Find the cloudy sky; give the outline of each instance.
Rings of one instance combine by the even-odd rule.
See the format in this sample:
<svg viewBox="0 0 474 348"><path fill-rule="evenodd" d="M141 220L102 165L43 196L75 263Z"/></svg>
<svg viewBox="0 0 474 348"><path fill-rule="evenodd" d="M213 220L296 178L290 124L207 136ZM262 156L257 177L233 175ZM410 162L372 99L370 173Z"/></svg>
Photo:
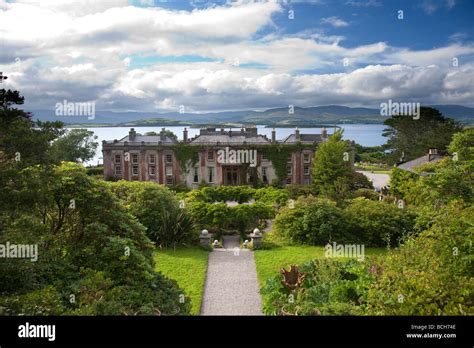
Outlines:
<svg viewBox="0 0 474 348"><path fill-rule="evenodd" d="M413 101L429 104L458 104L474 107L474 0L421 0L417 1L349 0L335 1L331 0L260 2L240 1L218 2L173 0L0 0L0 70L10 78L2 84L19 90L26 97L26 109L54 109L55 104L65 99L72 102L96 101L96 110L131 111L177 111L182 104L187 112L196 112L266 108L292 105L305 106L336 104L373 107L389 99L396 101Z"/></svg>

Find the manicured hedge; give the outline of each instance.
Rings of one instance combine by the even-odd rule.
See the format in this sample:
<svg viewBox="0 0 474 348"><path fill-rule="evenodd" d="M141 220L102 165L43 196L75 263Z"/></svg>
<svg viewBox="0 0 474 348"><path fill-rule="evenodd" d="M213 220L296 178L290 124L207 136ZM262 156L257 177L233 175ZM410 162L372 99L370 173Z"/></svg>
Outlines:
<svg viewBox="0 0 474 348"><path fill-rule="evenodd" d="M335 202L327 199L310 197L297 200L294 206L288 206L280 210L274 222L276 233L291 243L314 245L323 245L329 242L346 243L358 243L376 247L391 246L397 246L403 237L414 231L416 215L413 211L407 208L400 209L398 205L361 198L354 199L344 208L337 207Z"/></svg>

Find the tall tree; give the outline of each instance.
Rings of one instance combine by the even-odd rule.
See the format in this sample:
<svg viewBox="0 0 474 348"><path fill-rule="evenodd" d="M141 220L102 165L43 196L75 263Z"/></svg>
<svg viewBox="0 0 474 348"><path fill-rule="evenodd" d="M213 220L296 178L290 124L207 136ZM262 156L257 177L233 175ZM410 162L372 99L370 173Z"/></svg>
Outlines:
<svg viewBox="0 0 474 348"><path fill-rule="evenodd" d="M350 189L350 179L352 175L352 171L349 158L350 153L347 142L342 140L343 131L339 131L330 136L328 141L322 143L318 147L313 165L313 182L316 192L331 196L335 194L342 194Z"/></svg>
<svg viewBox="0 0 474 348"><path fill-rule="evenodd" d="M388 137L387 145L387 149L391 150L390 159L392 163L397 163L402 158L406 161L425 155L430 148L435 148L442 152L445 151L451 140L453 134L462 130L462 125L454 120L443 116L439 111L433 108L425 107L421 107L420 112L420 116L417 120L412 117L399 115L393 116L385 120L384 124L390 127L384 130L383 136Z"/></svg>
<svg viewBox="0 0 474 348"><path fill-rule="evenodd" d="M32 121L32 114L13 107L16 105L22 105L24 102L24 97L20 95L19 91L0 89L0 163L10 163L13 161L18 167L25 167L33 164L48 163L48 151L51 142L64 133L62 122L36 122Z"/></svg>
<svg viewBox="0 0 474 348"><path fill-rule="evenodd" d="M451 142L448 148L448 150L452 153L455 160L464 161L474 161L474 128L467 128L462 132L456 133L453 137Z"/></svg>
<svg viewBox="0 0 474 348"><path fill-rule="evenodd" d="M75 162L79 161L84 162L94 158L98 144L95 140L97 139L93 132L85 129L72 129L64 135L56 140L51 146L50 151L51 158L56 162L65 161Z"/></svg>

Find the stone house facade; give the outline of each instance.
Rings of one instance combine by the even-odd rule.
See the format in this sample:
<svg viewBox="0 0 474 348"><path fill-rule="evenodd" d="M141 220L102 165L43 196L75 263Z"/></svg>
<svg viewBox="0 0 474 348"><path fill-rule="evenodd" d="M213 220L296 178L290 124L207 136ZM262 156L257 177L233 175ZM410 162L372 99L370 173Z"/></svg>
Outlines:
<svg viewBox="0 0 474 348"><path fill-rule="evenodd" d="M140 135L132 128L127 136L119 140L102 141L105 179L116 180L122 179L127 180L151 181L170 186L184 184L191 188L197 188L201 183L213 186L224 185L241 185L250 183L254 175L265 185L279 180L284 184L311 184L311 165L317 144L328 139L327 130L323 128L321 134L301 134L298 129L284 139L276 140L276 130L273 128L271 138L258 134L256 126L249 126L239 129L224 130L209 127L201 129L199 134L189 139L186 127L183 132L183 140L179 141L163 128L158 135ZM286 178L279 178L272 162L265 154L264 147L273 145L288 146L297 144L305 145L294 149L288 157L286 165ZM185 165L179 162L178 149L180 145L185 145L196 151L195 161L188 161Z"/></svg>

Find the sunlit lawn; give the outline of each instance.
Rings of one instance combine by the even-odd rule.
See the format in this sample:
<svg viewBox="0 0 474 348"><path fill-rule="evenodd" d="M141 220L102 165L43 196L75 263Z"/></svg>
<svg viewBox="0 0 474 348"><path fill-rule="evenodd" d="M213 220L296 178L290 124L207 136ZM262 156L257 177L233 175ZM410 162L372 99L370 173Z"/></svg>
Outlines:
<svg viewBox="0 0 474 348"><path fill-rule="evenodd" d="M289 269L289 265L299 265L316 258L320 258L324 257L324 246L290 246L274 237L270 238L275 247L268 250L256 250L254 253L256 264L258 280L261 288L265 285L267 279L276 276L282 267ZM386 248L365 248L365 256L378 255L386 253Z"/></svg>
<svg viewBox="0 0 474 348"><path fill-rule="evenodd" d="M184 290L187 296L191 298L192 309L190 314L198 315L200 311L208 260L208 251L196 247L192 248L183 248L175 250L160 250L156 252L154 257L155 261L155 269L169 278L176 280L180 288Z"/></svg>

